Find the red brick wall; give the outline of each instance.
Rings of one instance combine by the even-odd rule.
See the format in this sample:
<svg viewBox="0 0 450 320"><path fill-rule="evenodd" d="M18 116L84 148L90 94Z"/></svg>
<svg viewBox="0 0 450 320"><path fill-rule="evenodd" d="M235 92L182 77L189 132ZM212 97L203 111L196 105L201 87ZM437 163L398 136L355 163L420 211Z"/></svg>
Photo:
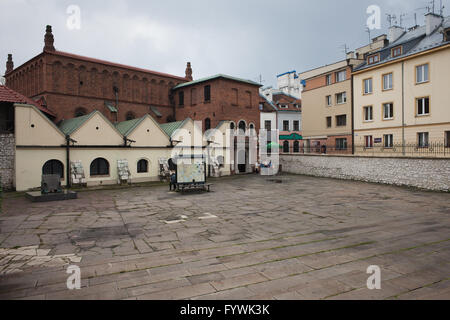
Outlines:
<svg viewBox="0 0 450 320"><path fill-rule="evenodd" d="M78 108L83 108L90 112L96 109L100 111L104 110L104 101L116 102L112 86L117 86L119 90L119 121L124 121L127 113L132 112L138 117L149 113L162 123L167 122L167 118L174 111L169 97L171 88L185 81L178 78L129 69L55 54L43 53L7 75L7 85L13 89L29 97L44 96L50 109L57 114L57 120L73 118ZM156 106L164 116L158 119L149 109L149 105ZM105 115L109 117L109 109Z"/></svg>
<svg viewBox="0 0 450 320"><path fill-rule="evenodd" d="M330 74L331 74L331 84L337 83L336 82L336 76L335 74L337 70L335 70L326 74L307 80L306 81L306 86L303 91L304 92L316 89L322 87L326 86L326 76ZM349 80L351 79L351 74L352 72L351 67L347 67L346 70L346 79ZM344 69L340 69L338 70L342 70Z"/></svg>
<svg viewBox="0 0 450 320"><path fill-rule="evenodd" d="M176 90L175 94L176 112L176 120L183 120L189 117L197 121L202 121L204 126L204 121L207 117L211 119L211 127L216 128L220 121L233 121L238 126L239 121L244 120L249 128L249 124L253 123L259 132L260 118L259 104L260 102L259 89L257 86L245 83L233 81L221 78L217 78L207 82L203 82ZM204 86L211 85L211 100L208 104L204 100ZM184 91L184 106L179 106L179 97L178 92ZM193 88L196 92L196 104L192 106L191 99L191 93ZM238 95L237 105L236 103L236 91L232 89L237 89Z"/></svg>

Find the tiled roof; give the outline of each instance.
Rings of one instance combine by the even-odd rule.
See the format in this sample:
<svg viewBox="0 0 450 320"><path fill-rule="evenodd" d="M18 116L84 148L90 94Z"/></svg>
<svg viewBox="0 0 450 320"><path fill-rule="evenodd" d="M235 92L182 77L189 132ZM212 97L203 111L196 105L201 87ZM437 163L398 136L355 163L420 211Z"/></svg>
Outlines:
<svg viewBox="0 0 450 320"><path fill-rule="evenodd" d="M186 120L182 121L168 123L164 124L160 124L161 129L170 137L172 137L173 134L176 130L181 128L188 120L187 118Z"/></svg>
<svg viewBox="0 0 450 320"><path fill-rule="evenodd" d="M380 62L368 65L367 61L355 68L355 72L381 65L385 63L397 60L439 47L450 44L450 41L444 41L443 34L439 32L439 27L434 30L430 35L426 35L426 26L422 26L404 33L401 37L391 44L371 54L380 53ZM390 50L398 46L403 46L403 51L401 55L393 58ZM450 17L445 17L441 26L445 29L450 27Z"/></svg>
<svg viewBox="0 0 450 320"><path fill-rule="evenodd" d="M208 81L217 79L222 78L234 81L241 82L253 85L260 87L262 87L262 85L253 81L234 77L222 74L218 74L213 76L212 76L181 84L178 85L173 89L177 89L189 86Z"/></svg>
<svg viewBox="0 0 450 320"><path fill-rule="evenodd" d="M56 117L56 116L53 112L46 108L42 106L37 102L31 99L26 97L19 93L5 86L1 85L0 86L0 102L20 103L33 105L41 111L51 116Z"/></svg>
<svg viewBox="0 0 450 320"><path fill-rule="evenodd" d="M140 72L149 73L160 76L173 78L178 80L187 81L186 78L168 74L155 71L151 70L134 67L102 60L83 56L65 52L59 51L50 52L46 51L46 53L62 56L71 58L85 61L95 63L102 64L115 67L132 70Z"/></svg>
<svg viewBox="0 0 450 320"><path fill-rule="evenodd" d="M118 130L123 136L127 136L146 118L146 116L141 118L140 118L122 122L118 123L115 125Z"/></svg>
<svg viewBox="0 0 450 320"><path fill-rule="evenodd" d="M87 115L71 119L61 121L58 126L61 131L67 135L71 135L74 132L93 116L97 111L95 111Z"/></svg>

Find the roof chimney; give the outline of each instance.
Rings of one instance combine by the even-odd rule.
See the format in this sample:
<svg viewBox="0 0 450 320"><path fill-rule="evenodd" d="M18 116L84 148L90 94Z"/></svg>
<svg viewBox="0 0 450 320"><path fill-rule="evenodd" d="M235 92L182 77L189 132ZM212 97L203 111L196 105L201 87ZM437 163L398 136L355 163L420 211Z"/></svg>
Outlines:
<svg viewBox="0 0 450 320"><path fill-rule="evenodd" d="M56 50L54 46L54 37L52 33L52 28L49 24L48 26L47 24L45 38L44 40L45 44L44 51L54 52Z"/></svg>
<svg viewBox="0 0 450 320"><path fill-rule="evenodd" d="M399 39L405 33L404 29L398 26L392 26L389 28L389 32L388 39L390 44L391 44Z"/></svg>
<svg viewBox="0 0 450 320"><path fill-rule="evenodd" d="M12 59L12 54L8 54L8 56L6 64L6 73L4 74L7 74L13 71L14 69L14 63Z"/></svg>
<svg viewBox="0 0 450 320"><path fill-rule="evenodd" d="M430 13L432 12L425 14L426 26L426 35L428 36L432 34L436 29L438 27L442 24L443 20L443 17L434 13Z"/></svg>
<svg viewBox="0 0 450 320"><path fill-rule="evenodd" d="M193 72L191 67L191 63L189 62L187 62L187 67L185 73L186 76L184 77L190 81L193 81L192 72Z"/></svg>

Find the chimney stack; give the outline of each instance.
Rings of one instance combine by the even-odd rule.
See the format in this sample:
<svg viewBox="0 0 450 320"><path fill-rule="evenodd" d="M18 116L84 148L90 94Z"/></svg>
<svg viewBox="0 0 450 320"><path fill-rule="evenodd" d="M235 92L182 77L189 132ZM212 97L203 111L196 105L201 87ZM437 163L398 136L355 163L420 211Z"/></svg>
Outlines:
<svg viewBox="0 0 450 320"><path fill-rule="evenodd" d="M52 27L49 25L47 25L46 30L45 38L44 40L45 44L44 51L51 52L57 51L56 50L54 46L54 37L52 33Z"/></svg>
<svg viewBox="0 0 450 320"><path fill-rule="evenodd" d="M443 20L443 17L434 13L430 13L432 12L425 14L426 26L426 35L428 36L432 34L436 29L438 27L442 24Z"/></svg>
<svg viewBox="0 0 450 320"><path fill-rule="evenodd" d="M391 44L397 40L405 33L404 29L398 26L393 26L389 28L389 32L388 39L390 44Z"/></svg>
<svg viewBox="0 0 450 320"><path fill-rule="evenodd" d="M13 71L14 69L14 63L12 59L12 54L8 54L8 56L6 64L6 73L4 74L7 74Z"/></svg>
<svg viewBox="0 0 450 320"><path fill-rule="evenodd" d="M191 63L189 62L187 62L187 66L185 74L185 78L190 81L193 81L192 72L193 72L191 67Z"/></svg>

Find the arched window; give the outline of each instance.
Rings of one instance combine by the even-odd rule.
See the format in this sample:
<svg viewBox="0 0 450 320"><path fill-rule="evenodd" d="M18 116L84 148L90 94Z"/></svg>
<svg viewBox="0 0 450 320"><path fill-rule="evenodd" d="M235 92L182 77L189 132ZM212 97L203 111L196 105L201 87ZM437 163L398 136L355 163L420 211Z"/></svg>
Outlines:
<svg viewBox="0 0 450 320"><path fill-rule="evenodd" d="M98 158L93 161L92 162L90 166L90 176L104 176L109 175L109 165L108 161L102 158Z"/></svg>
<svg viewBox="0 0 450 320"><path fill-rule="evenodd" d="M241 130L245 133L246 131L246 123L244 121L240 121L238 127L241 132Z"/></svg>
<svg viewBox="0 0 450 320"><path fill-rule="evenodd" d="M142 159L138 162L137 167L137 172L140 173L147 173L148 171L148 161L144 159Z"/></svg>
<svg viewBox="0 0 450 320"><path fill-rule="evenodd" d="M60 175L61 179L65 178L64 177L64 166L61 161L57 160L50 160L45 163L42 169L42 174L45 175L56 175L56 174Z"/></svg>
<svg viewBox="0 0 450 320"><path fill-rule="evenodd" d="M211 121L208 117L206 120L205 118L205 131L210 130L211 128Z"/></svg>
<svg viewBox="0 0 450 320"><path fill-rule="evenodd" d="M230 124L230 129L233 130L235 129L235 124L236 123L232 122Z"/></svg>
<svg viewBox="0 0 450 320"><path fill-rule="evenodd" d="M289 142L290 141L284 141L283 146L283 153L289 153L289 147L290 149Z"/></svg>
<svg viewBox="0 0 450 320"><path fill-rule="evenodd" d="M83 116L87 114L87 110L85 108L79 107L81 108L77 108L75 112L75 116L76 118L79 117Z"/></svg>
<svg viewBox="0 0 450 320"><path fill-rule="evenodd" d="M136 117L134 113L130 111L130 113L129 111L126 115L126 121L132 120L136 119Z"/></svg>
<svg viewBox="0 0 450 320"><path fill-rule="evenodd" d="M300 143L299 141L295 141L294 144L293 150L294 148L294 153L299 153L300 151Z"/></svg>

